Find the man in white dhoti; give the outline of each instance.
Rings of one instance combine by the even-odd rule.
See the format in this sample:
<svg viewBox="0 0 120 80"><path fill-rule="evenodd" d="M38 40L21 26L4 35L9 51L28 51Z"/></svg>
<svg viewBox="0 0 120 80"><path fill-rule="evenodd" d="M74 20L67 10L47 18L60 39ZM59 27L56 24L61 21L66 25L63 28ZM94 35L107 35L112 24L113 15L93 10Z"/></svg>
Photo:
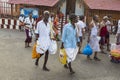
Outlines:
<svg viewBox="0 0 120 80"><path fill-rule="evenodd" d="M62 38L62 49L64 45L64 47L67 55L67 60L68 66L67 65L67 64L63 66L67 68L69 66L69 69L71 74L75 73L73 70L71 66L71 62L74 60L75 60L78 50L77 43L79 39L77 36L77 32L75 24L77 22L77 18L75 14L71 14L69 18L71 22L65 25L63 29Z"/></svg>
<svg viewBox="0 0 120 80"><path fill-rule="evenodd" d="M98 52L100 52L99 39L96 37L98 37L99 27L99 23L98 22L99 20L97 15L96 15L92 17L94 18L93 19L91 23L90 24L90 31L88 39L88 41L93 51L94 55L94 60L99 61L100 61L100 60L97 55ZM89 55L86 57L89 59L91 59Z"/></svg>
<svg viewBox="0 0 120 80"><path fill-rule="evenodd" d="M49 70L46 66L48 60L49 50L48 52L50 45L50 40L51 42L50 35L50 24L48 18L49 20L49 11L44 11L44 13L43 20L42 20L37 23L37 27L35 33L36 33L36 37L38 41L37 40L37 45L36 49L37 53L39 53L41 57L44 53L45 54L45 58L43 66L43 70L45 71L49 71ZM35 64L37 67L38 65L38 63L40 58L37 58Z"/></svg>

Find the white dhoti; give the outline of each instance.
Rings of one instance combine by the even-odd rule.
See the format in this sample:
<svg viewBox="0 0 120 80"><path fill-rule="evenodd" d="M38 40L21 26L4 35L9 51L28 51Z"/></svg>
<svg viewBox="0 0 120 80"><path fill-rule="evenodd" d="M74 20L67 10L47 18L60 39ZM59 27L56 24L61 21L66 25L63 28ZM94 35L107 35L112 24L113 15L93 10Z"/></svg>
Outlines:
<svg viewBox="0 0 120 80"><path fill-rule="evenodd" d="M89 43L94 53L95 52L100 52L99 40L98 40L97 36L91 36L90 38L90 42Z"/></svg>
<svg viewBox="0 0 120 80"><path fill-rule="evenodd" d="M78 52L78 47L74 48L67 48L65 49L67 56L67 61L68 63L74 61Z"/></svg>
<svg viewBox="0 0 120 80"><path fill-rule="evenodd" d="M38 41L37 42L36 51L38 52L36 53L43 54L49 49L50 45L50 40L48 39L49 40L45 39L41 39Z"/></svg>

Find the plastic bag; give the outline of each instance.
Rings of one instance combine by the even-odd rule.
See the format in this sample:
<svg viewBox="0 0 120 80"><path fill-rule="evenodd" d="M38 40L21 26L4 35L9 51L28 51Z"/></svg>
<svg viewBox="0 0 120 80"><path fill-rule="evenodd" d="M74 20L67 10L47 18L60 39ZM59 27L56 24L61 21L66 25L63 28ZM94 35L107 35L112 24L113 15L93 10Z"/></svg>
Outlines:
<svg viewBox="0 0 120 80"><path fill-rule="evenodd" d="M101 39L101 37L99 36L97 36L98 41L102 40Z"/></svg>
<svg viewBox="0 0 120 80"><path fill-rule="evenodd" d="M57 42L53 40L52 40L50 44L49 51L50 54L55 54L57 51Z"/></svg>
<svg viewBox="0 0 120 80"><path fill-rule="evenodd" d="M67 62L67 57L65 49L60 49L59 59L62 64L66 64Z"/></svg>
<svg viewBox="0 0 120 80"><path fill-rule="evenodd" d="M88 43L83 50L82 53L85 55L92 55L93 52L92 49Z"/></svg>
<svg viewBox="0 0 120 80"><path fill-rule="evenodd" d="M32 50L32 59L39 58L40 56L41 55L37 53L36 48L37 43L35 43Z"/></svg>

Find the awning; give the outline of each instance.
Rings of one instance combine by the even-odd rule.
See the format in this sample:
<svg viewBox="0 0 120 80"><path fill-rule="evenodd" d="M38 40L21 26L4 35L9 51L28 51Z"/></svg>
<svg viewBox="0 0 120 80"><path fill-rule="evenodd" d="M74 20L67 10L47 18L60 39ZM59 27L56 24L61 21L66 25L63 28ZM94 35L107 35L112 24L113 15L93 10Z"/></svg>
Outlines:
<svg viewBox="0 0 120 80"><path fill-rule="evenodd" d="M51 7L58 3L59 0L9 0L9 2L7 3L14 4L29 4L33 5L46 6L50 6Z"/></svg>
<svg viewBox="0 0 120 80"><path fill-rule="evenodd" d="M91 9L103 10L107 10L120 11L120 0L84 0L85 4Z"/></svg>

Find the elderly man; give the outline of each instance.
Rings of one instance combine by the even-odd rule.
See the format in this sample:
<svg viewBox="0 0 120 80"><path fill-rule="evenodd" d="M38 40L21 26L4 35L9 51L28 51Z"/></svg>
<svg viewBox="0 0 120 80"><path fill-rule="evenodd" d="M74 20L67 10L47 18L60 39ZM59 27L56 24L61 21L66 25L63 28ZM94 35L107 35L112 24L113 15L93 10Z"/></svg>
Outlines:
<svg viewBox="0 0 120 80"><path fill-rule="evenodd" d="M104 16L102 22L100 24L100 35L101 39L100 42L101 52L104 53L105 53L103 50L103 46L105 45L106 41L106 36L108 33L108 32L107 28L106 23L108 19L108 17L106 16Z"/></svg>
<svg viewBox="0 0 120 80"><path fill-rule="evenodd" d="M41 56L45 54L45 58L43 66L43 70L45 71L49 71L49 70L46 66L48 59L49 51L50 41L51 43L50 34L50 30L49 15L49 11L44 11L43 19L37 23L37 27L35 32L36 34L36 38L38 41L37 42L37 46L36 48L37 54L38 52ZM38 65L38 63L40 58L37 58L35 64L37 67Z"/></svg>
<svg viewBox="0 0 120 80"><path fill-rule="evenodd" d="M101 60L98 58L98 52L100 52L99 41L100 40L96 37L98 37L99 29L99 16L98 15L94 15L93 18L93 19L90 24L89 29L90 29L88 39L88 41L93 51L94 55L94 60L99 61ZM90 56L88 54L87 59L91 60Z"/></svg>
<svg viewBox="0 0 120 80"><path fill-rule="evenodd" d="M102 21L100 25L100 33L101 41L100 39L101 52L107 54L103 51L103 47L106 43L107 45L107 49L109 52L109 31L111 31L107 29L109 28L110 30L110 27L108 27L108 17L106 16L104 16Z"/></svg>

